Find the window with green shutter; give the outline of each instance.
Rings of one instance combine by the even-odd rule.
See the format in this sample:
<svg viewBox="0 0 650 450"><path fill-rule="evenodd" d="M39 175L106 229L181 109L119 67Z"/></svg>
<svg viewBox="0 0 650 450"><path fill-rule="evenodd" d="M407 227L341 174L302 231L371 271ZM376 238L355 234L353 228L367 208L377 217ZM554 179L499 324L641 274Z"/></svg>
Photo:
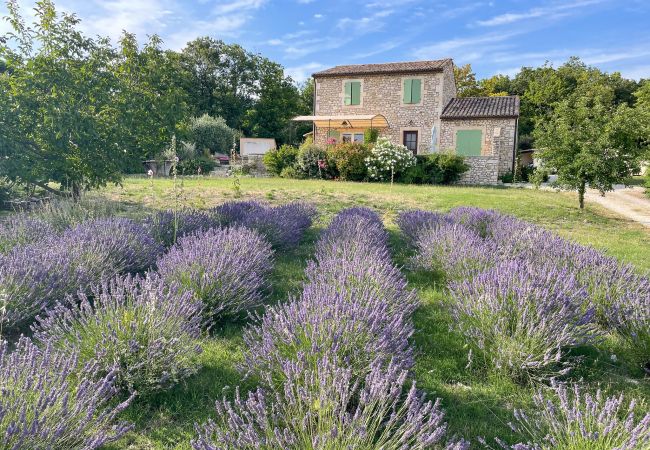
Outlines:
<svg viewBox="0 0 650 450"><path fill-rule="evenodd" d="M344 102L346 106L353 105L360 105L361 89L361 81L346 81L344 85L345 94L345 98Z"/></svg>
<svg viewBox="0 0 650 450"><path fill-rule="evenodd" d="M403 92L403 104L416 104L420 103L421 99L421 79L417 78L415 79L404 79Z"/></svg>
<svg viewBox="0 0 650 450"><path fill-rule="evenodd" d="M464 156L481 156L482 140L482 130L458 130L456 133L456 154Z"/></svg>

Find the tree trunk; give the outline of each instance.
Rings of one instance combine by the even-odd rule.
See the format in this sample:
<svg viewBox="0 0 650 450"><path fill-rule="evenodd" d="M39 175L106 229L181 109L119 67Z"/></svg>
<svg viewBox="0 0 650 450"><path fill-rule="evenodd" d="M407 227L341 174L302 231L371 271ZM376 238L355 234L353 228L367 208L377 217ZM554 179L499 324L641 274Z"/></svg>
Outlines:
<svg viewBox="0 0 650 450"><path fill-rule="evenodd" d="M77 181L73 181L71 184L72 196L73 201L76 202L80 200L81 196L81 183Z"/></svg>
<svg viewBox="0 0 650 450"><path fill-rule="evenodd" d="M586 187L586 181L582 180L578 190L579 198L579 206L581 210L584 210L584 198Z"/></svg>

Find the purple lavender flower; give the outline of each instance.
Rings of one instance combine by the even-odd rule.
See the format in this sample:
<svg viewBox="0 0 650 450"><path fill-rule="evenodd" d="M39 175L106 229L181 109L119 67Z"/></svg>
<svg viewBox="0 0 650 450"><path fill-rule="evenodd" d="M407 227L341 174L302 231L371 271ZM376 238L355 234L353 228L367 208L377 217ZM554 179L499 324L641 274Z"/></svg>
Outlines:
<svg viewBox="0 0 650 450"><path fill-rule="evenodd" d="M212 213L193 210L185 210L179 211L167 210L165 211L160 211L145 221L145 225L150 229L152 235L156 241L166 247L173 245L179 238L197 231L220 227L220 222Z"/></svg>
<svg viewBox="0 0 650 450"><path fill-rule="evenodd" d="M431 228L436 228L444 224L449 224L453 223L449 217L441 213L421 210L409 210L399 214L396 222L406 239L409 245L415 246L421 232L426 229Z"/></svg>
<svg viewBox="0 0 650 450"><path fill-rule="evenodd" d="M115 370L111 371L98 379L96 375L98 367L92 360L80 367L78 363L78 352L62 353L55 351L50 344L41 350L28 339L23 337L18 342L15 350L10 353L7 342L0 340L0 378L2 382L2 394L0 398L0 432L3 448L12 449L94 449L117 440L132 428L128 423L116 422L116 416L130 404L132 397L115 406L112 400L117 392L114 386Z"/></svg>
<svg viewBox="0 0 650 450"><path fill-rule="evenodd" d="M17 215L0 222L0 254L7 253L16 246L29 245L48 239L57 234L54 228L48 223L37 219L33 219L23 215Z"/></svg>
<svg viewBox="0 0 650 450"><path fill-rule="evenodd" d="M157 265L161 277L170 285L176 283L183 289L192 292L195 297L203 302L206 308L205 313L209 317L236 315L262 305L264 291L268 285L268 275L272 268L273 251L268 243L258 232L245 228L230 228L200 231L182 238L164 255L159 258Z"/></svg>
<svg viewBox="0 0 650 450"><path fill-rule="evenodd" d="M586 294L571 272L551 265L540 265L517 260L500 264L468 280L451 283L449 293L452 300L452 315L456 324L474 350L478 352L489 366L506 373L518 380L525 380L529 377L542 378L563 372L571 366L565 356L565 349L586 343L593 343L598 336L594 322L594 310L582 310Z"/></svg>
<svg viewBox="0 0 650 450"><path fill-rule="evenodd" d="M427 228L421 231L416 242L416 254L412 260L413 267L424 270L441 271L449 280L456 280L469 278L495 265L500 259L498 248L495 244L482 238L474 231L462 225L456 224L443 224L436 228Z"/></svg>
<svg viewBox="0 0 650 450"><path fill-rule="evenodd" d="M140 394L145 394L168 387L197 371L199 367L198 355L202 352L198 343L202 320L202 305L193 298L191 292L181 293L176 285L168 287L153 273L145 278L128 276L116 278L93 289L92 302L83 292L78 298L70 298L64 303L59 303L32 327L35 339L44 345L49 345L70 353L79 350L79 366L90 360L95 360L98 369L97 376L104 376L117 368L115 385L124 391L136 391Z"/></svg>
<svg viewBox="0 0 650 450"><path fill-rule="evenodd" d="M544 391L540 389L534 397L535 410L530 414L518 409L514 411L515 422L510 425L513 430L526 438L528 442L509 446L500 441L496 441L502 448L517 450L538 450L552 448L633 450L644 450L650 447L650 413L635 398L626 403L622 394L607 397L599 390L593 395L585 392L576 384L572 386L555 383L551 389L552 399L545 395ZM641 411L642 418L636 421L635 410Z"/></svg>
<svg viewBox="0 0 650 450"><path fill-rule="evenodd" d="M225 400L216 403L217 419L197 428L198 438L191 442L194 450L204 450L220 448L241 449L305 449L352 448L361 450L382 449L445 449L464 450L470 447L466 441L453 441L445 444L446 428L439 402L426 401L413 384L408 388L407 372L392 364L387 367L374 364L362 382L356 381L351 369L338 366L324 357L316 364L316 368L307 370L299 364L286 366L286 381L281 387L267 391L262 388L250 393L247 399L242 399L238 391L234 403ZM405 387L409 392L404 396Z"/></svg>
<svg viewBox="0 0 650 450"><path fill-rule="evenodd" d="M242 202L228 202L214 209L214 213L223 225L231 225L242 226L259 231L275 248L288 248L297 245L300 241L304 233L311 225L313 220L316 216L316 209L311 205L300 203L293 203L281 206L273 207L254 201L244 201Z"/></svg>

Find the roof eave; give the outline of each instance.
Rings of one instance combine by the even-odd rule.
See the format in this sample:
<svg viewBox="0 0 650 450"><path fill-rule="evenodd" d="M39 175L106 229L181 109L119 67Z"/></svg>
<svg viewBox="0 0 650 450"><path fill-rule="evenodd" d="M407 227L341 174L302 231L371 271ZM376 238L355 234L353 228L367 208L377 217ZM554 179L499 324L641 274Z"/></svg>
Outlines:
<svg viewBox="0 0 650 450"><path fill-rule="evenodd" d="M316 73L312 74L312 78L325 78L344 77L353 76L392 75L405 75L416 74L439 73L443 72L443 68L438 68L434 69L405 70L394 71L372 72L368 71L364 72L353 72L331 73Z"/></svg>
<svg viewBox="0 0 650 450"><path fill-rule="evenodd" d="M447 116L441 115L441 120L459 120L482 119L515 119L519 118L519 114L515 115L484 115L462 116Z"/></svg>

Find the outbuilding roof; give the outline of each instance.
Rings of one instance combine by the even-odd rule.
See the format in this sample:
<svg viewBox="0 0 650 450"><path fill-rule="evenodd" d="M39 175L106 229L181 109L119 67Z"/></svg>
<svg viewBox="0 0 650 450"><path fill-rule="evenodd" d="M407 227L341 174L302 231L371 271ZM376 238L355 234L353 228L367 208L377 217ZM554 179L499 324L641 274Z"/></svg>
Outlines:
<svg viewBox="0 0 650 450"><path fill-rule="evenodd" d="M443 70L444 66L453 62L448 57L447 59L423 61L401 62L374 64L344 65L337 66L313 74L313 77L371 75L379 74L414 73L439 72Z"/></svg>
<svg viewBox="0 0 650 450"><path fill-rule="evenodd" d="M520 101L518 96L499 96L497 97L476 97L454 98L450 101L444 109L441 115L441 119L463 119L486 118L514 118L519 117Z"/></svg>

